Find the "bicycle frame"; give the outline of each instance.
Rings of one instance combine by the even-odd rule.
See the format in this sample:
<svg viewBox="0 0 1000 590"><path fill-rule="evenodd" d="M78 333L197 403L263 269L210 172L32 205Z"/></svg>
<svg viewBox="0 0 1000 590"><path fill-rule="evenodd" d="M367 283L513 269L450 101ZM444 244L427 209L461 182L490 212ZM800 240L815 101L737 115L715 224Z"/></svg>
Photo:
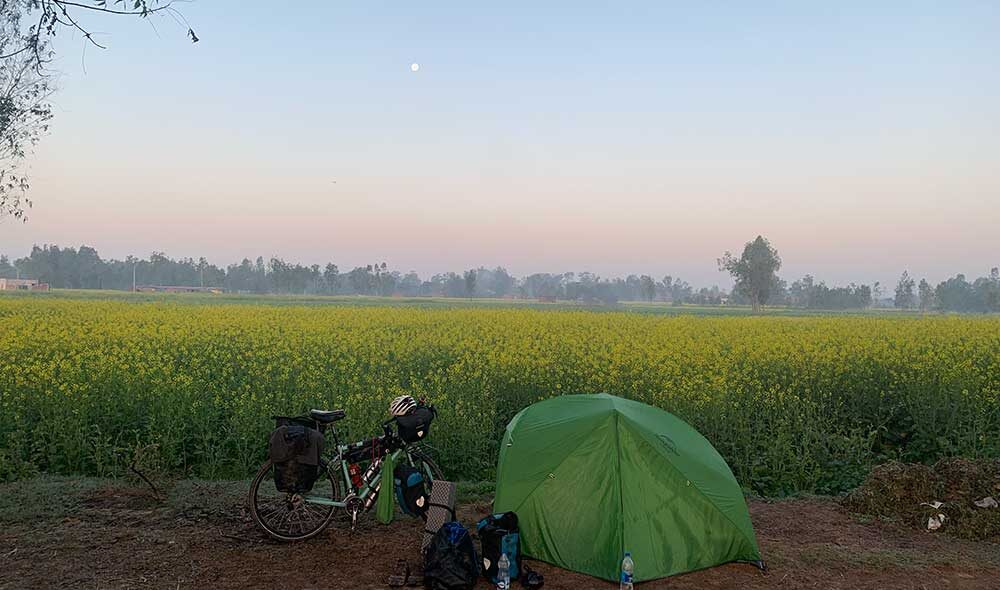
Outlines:
<svg viewBox="0 0 1000 590"><path fill-rule="evenodd" d="M249 510L255 523L271 536L281 541L302 540L314 537L335 522L341 525L344 515L349 519L351 531L355 531L361 517L377 506L379 500L392 500L397 493L392 464L409 469L415 468L424 475L424 484L443 478L443 473L430 456L433 449L408 434L409 430L401 430L395 417L382 423L382 434L343 445L334 422L343 418L343 412L310 413L328 421L324 424L312 418L274 416L280 425L297 422L319 431L326 441L326 452L322 453L317 470L284 472L284 466L270 459L262 465L253 481L248 499ZM317 474L323 481L318 489L304 490L297 479L280 479L286 475L293 477L307 476L310 480L301 482L313 488ZM261 488L265 482L274 485L275 495L270 487ZM384 499L381 493L389 493Z"/></svg>
<svg viewBox="0 0 1000 590"><path fill-rule="evenodd" d="M371 477L371 481L365 482L360 488L356 488L351 478L347 461L342 460L343 454L349 450L349 446L340 444L335 427L330 426L330 430L335 442L336 453L332 459L340 462L340 476L349 496L354 496L366 501L381 483L381 471L384 457L379 457L375 459L376 468ZM344 501L310 495L302 496L304 502L313 504L343 508L348 508L347 503ZM389 453L395 464L404 454L412 465L413 460L408 447L404 447ZM374 503L365 507L365 511L375 504ZM329 469L329 463L325 467Z"/></svg>
<svg viewBox="0 0 1000 590"><path fill-rule="evenodd" d="M368 497L381 482L381 465L385 458L377 458L378 466L373 474L370 482L366 482L361 488L355 488L353 481L351 480L346 461L340 461L341 465L341 474L343 481L346 483L348 491L363 499ZM303 501L314 504L332 506L340 508L346 508L347 504L342 501L337 501L322 497L308 495L303 497ZM390 453L394 461L398 460L400 456L406 453L406 449L399 449ZM347 450L346 446L338 446L338 452L341 453Z"/></svg>

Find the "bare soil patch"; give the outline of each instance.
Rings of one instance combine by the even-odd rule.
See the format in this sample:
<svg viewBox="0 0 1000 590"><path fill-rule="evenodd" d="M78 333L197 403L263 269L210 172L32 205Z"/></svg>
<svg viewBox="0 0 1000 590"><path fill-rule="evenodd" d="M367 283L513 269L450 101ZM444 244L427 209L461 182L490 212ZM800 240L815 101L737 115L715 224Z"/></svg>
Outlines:
<svg viewBox="0 0 1000 590"><path fill-rule="evenodd" d="M0 584L0 588L289 588L382 589L399 558L417 563L422 528L420 522L403 516L387 527L368 522L355 534L338 528L303 544L279 544L264 538L247 519L239 493L241 483L181 482L163 503L150 497L147 490L120 485L89 485L67 492L80 494L76 501L59 503L60 509L46 515L33 507L30 518L19 518L10 506L45 502L45 498L32 498L33 486L0 486L0 519ZM1000 588L1000 544L971 541L915 530L892 522L859 520L832 498L813 498L776 501L751 501L750 510L762 551L771 569L765 575L750 565L730 564L639 585L642 589L677 588L812 588L833 589L864 588L912 589L935 588L992 589ZM545 587L556 590L610 589L618 586L536 562L531 565L545 576ZM458 516L468 526L490 511L488 501L462 504ZM50 494L59 487L47 484L38 493ZM477 587L489 588L483 580Z"/></svg>

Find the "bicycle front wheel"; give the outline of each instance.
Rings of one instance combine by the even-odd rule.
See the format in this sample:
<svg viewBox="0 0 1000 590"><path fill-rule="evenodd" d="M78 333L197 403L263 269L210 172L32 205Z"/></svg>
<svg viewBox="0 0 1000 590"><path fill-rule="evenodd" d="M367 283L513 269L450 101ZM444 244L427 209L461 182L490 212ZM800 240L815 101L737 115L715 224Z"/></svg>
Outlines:
<svg viewBox="0 0 1000 590"><path fill-rule="evenodd" d="M249 507L253 521L272 538L285 542L306 540L320 534L333 520L337 508L331 505L309 502L304 499L308 496L338 501L344 499L339 474L328 469L326 465L321 465L319 476L309 493L293 493L278 491L274 481L274 466L270 460L262 465L254 479L249 492Z"/></svg>
<svg viewBox="0 0 1000 590"><path fill-rule="evenodd" d="M429 452L425 449L418 446L409 448L408 453L411 459L411 465L421 471L427 478L430 483L435 480L444 479L443 472L431 457Z"/></svg>

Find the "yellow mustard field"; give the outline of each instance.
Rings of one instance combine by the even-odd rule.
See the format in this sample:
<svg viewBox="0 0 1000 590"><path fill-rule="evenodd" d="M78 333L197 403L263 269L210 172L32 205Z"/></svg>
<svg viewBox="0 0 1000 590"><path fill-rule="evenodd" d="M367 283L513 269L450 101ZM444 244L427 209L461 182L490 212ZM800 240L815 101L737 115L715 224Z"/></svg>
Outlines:
<svg viewBox="0 0 1000 590"><path fill-rule="evenodd" d="M295 414L311 408L344 408L349 415L340 428L350 440L376 434L390 399L403 393L425 398L440 410L429 439L447 476L464 479L492 479L501 431L514 413L534 401L560 394L608 392L665 408L697 427L726 458L740 482L751 491L772 495L799 491L836 492L856 485L873 463L894 459L928 462L944 456L1000 457L1000 320L996 317L714 317L503 308L427 309L412 307L284 306L0 297L0 480L39 471L103 475L122 474L138 448L145 448L164 472L209 477L247 477L264 458L272 414Z"/></svg>

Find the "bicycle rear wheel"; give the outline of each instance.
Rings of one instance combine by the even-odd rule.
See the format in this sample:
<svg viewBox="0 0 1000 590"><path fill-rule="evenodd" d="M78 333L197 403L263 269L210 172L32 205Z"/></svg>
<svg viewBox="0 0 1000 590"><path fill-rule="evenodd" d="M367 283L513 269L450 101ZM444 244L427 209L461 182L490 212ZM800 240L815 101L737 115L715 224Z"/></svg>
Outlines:
<svg viewBox="0 0 1000 590"><path fill-rule="evenodd" d="M254 479L249 492L249 507L253 521L272 538L285 542L306 540L319 534L329 525L338 509L334 506L317 504L305 501L304 496L311 496L338 501L343 499L342 489L339 474L332 471L324 464L320 466L320 474L311 491L306 494L281 492L275 487L273 463L269 460L262 465Z"/></svg>

